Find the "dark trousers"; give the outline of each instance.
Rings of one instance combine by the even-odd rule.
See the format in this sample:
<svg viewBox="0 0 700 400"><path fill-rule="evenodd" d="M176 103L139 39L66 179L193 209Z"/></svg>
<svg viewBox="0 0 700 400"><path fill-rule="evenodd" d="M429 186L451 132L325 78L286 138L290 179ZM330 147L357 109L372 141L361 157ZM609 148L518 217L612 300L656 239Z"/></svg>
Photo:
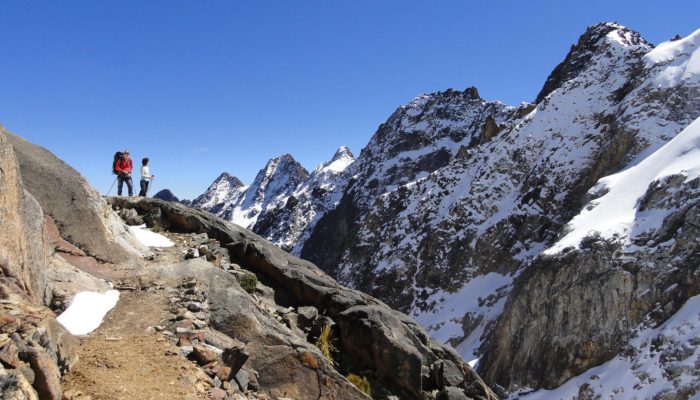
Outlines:
<svg viewBox="0 0 700 400"><path fill-rule="evenodd" d="M130 175L124 174L119 174L118 177L118 186L117 195L121 197L122 193L123 184L126 183L128 190L128 195L131 196L133 195L133 183Z"/></svg>
<svg viewBox="0 0 700 400"><path fill-rule="evenodd" d="M146 180L141 180L140 183L140 189L139 196L141 196L145 197L147 193L149 184L150 182Z"/></svg>

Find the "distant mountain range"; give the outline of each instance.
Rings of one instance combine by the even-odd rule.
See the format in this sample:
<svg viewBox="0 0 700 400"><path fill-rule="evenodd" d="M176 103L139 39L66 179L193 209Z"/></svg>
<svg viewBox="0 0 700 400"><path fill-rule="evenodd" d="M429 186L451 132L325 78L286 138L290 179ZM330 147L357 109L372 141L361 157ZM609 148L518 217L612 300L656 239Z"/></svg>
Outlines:
<svg viewBox="0 0 700 400"><path fill-rule="evenodd" d="M310 173L288 154L271 160L248 187L225 172L192 204L252 230L294 254L313 262L343 283L362 290L411 315L437 339L452 343L466 360L475 360L486 380L518 396L531 388L558 388L559 392L536 392L527 397L554 396L588 398L616 393L618 398L652 398L670 393L697 393L699 388L700 343L678 329L699 332L700 317L682 306L697 304L700 291L700 208L700 50L700 31L653 46L636 32L613 22L589 27L547 79L534 102L513 106L481 98L476 88L424 94L398 109L381 125L356 160L347 148L340 148L333 158ZM599 379L619 367L628 374L614 382Z"/></svg>

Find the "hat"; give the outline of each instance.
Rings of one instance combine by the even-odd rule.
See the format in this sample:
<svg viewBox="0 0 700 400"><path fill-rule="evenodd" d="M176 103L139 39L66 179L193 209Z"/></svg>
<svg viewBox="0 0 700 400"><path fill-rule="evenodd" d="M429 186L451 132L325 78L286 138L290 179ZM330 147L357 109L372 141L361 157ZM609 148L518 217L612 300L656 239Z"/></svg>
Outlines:
<svg viewBox="0 0 700 400"><path fill-rule="evenodd" d="M130 154L128 149L125 149L123 152L123 153L128 154Z"/></svg>

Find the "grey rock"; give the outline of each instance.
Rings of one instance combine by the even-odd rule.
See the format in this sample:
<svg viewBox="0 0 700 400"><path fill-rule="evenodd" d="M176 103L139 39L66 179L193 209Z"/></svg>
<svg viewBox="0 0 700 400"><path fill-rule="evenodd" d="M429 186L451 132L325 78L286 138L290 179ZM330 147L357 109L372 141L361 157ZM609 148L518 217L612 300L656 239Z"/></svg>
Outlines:
<svg viewBox="0 0 700 400"><path fill-rule="evenodd" d="M189 259L201 257L200 256L198 249L192 248L190 249L188 249L186 255L185 253L184 259Z"/></svg>
<svg viewBox="0 0 700 400"><path fill-rule="evenodd" d="M234 379L240 390L244 392L248 390L248 386L250 381L248 372L244 369L242 368L235 374Z"/></svg>
<svg viewBox="0 0 700 400"><path fill-rule="evenodd" d="M450 360L442 360L433 365L436 381L438 387L446 387L450 386L459 387L464 381L465 377L461 369Z"/></svg>
<svg viewBox="0 0 700 400"><path fill-rule="evenodd" d="M2 394L2 398L8 400L40 400L36 392L29 381L28 382L24 375L15 370L9 370L0 368L0 393Z"/></svg>
<svg viewBox="0 0 700 400"><path fill-rule="evenodd" d="M224 350L222 355L222 359L227 367L231 368L231 374L236 374L243 366L251 355L244 347L232 347Z"/></svg>
<svg viewBox="0 0 700 400"><path fill-rule="evenodd" d="M182 319L191 320L195 320L196 318L195 314L191 311L189 310L187 310L183 312L178 314L176 317L177 320L184 320Z"/></svg>
<svg viewBox="0 0 700 400"><path fill-rule="evenodd" d="M136 226L144 224L143 220L134 210L126 209L122 209L117 212L119 216L127 225Z"/></svg>
<svg viewBox="0 0 700 400"><path fill-rule="evenodd" d="M309 323L318 318L318 310L316 307L310 306L302 306L297 308L297 313L301 317L302 317L304 322Z"/></svg>
<svg viewBox="0 0 700 400"><path fill-rule="evenodd" d="M439 392L437 396L437 400L469 400L470 398L458 387L451 386L443 389Z"/></svg>
<svg viewBox="0 0 700 400"><path fill-rule="evenodd" d="M297 308L297 312L299 315L299 324L301 328L310 328L313 323L318 317L319 313L317 308L312 306L302 306Z"/></svg>
<svg viewBox="0 0 700 400"><path fill-rule="evenodd" d="M234 347L241 347L245 346L245 344L236 339L230 337L216 330L209 328L204 329L205 335L205 343L219 349L222 349Z"/></svg>
<svg viewBox="0 0 700 400"><path fill-rule="evenodd" d="M192 312L199 312L205 309L205 307L203 303L196 301L189 301L184 304L187 309Z"/></svg>
<svg viewBox="0 0 700 400"><path fill-rule="evenodd" d="M198 245L202 245L207 243L209 239L209 238L206 233L202 233L198 234L194 234L193 233L192 238Z"/></svg>

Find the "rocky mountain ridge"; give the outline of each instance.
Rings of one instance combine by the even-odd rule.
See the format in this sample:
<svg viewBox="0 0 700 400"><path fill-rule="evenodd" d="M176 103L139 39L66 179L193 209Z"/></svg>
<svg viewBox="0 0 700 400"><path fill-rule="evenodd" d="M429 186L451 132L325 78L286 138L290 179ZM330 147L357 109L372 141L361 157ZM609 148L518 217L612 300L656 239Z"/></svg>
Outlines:
<svg viewBox="0 0 700 400"><path fill-rule="evenodd" d="M238 179L226 173L219 176L202 195L194 199L191 206L209 211L218 216L259 233L275 244L297 255L301 252L301 245L311 233L318 218L335 205L339 199L338 190L346 185L349 178L345 171L355 160L348 147L341 146L330 160L319 165L309 174L289 153L270 160L264 168L260 170L252 184L248 186L243 185Z"/></svg>
<svg viewBox="0 0 700 400"><path fill-rule="evenodd" d="M435 339L452 342L466 359L483 357L479 365L490 381L511 389L523 386L551 388L622 353L631 334L658 303L668 308L658 323L669 317L697 292L694 280L673 274L656 280L629 271L598 287L582 285L577 297L589 301L565 303L571 283L590 278L575 273L576 268L602 276L617 276L620 265L636 265L633 270L663 271L669 258L654 246L666 240L683 237L683 222L694 203L693 180L666 178L649 186L647 198L664 198L653 211L639 212L637 226L655 225L641 236L654 245L630 248L616 243L628 236L604 237L605 246L593 257L588 238L563 255L539 256L573 229L567 224L584 209L593 208L608 189L596 183L604 176L636 166L659 150L700 116L698 69L698 33L654 47L634 31L613 22L588 27L561 64L553 70L534 103L514 107L481 99L475 88L424 95L397 109L380 127L357 159L343 173L346 184L336 186L337 205L325 209L308 236L288 235L288 217L299 204L282 209L274 216L275 230L268 224L259 232L280 242L298 237L304 241L285 245L348 285L370 293L415 317ZM697 250L692 240L676 241L684 243L674 266L692 277ZM632 301L634 290L626 284L631 278L635 288L647 288L652 294L647 302ZM683 287L670 303L659 287ZM560 362L551 361L551 347L562 342ZM611 302L600 300L621 289L627 294ZM622 320L627 322L601 329L595 326ZM670 186L662 196L653 188ZM511 359L514 347L523 358ZM601 394L588 382L590 393ZM684 195L669 198L675 189ZM548 317L532 319L535 312ZM558 310L556 317L543 310ZM626 261L631 257L645 263ZM559 280L562 286L548 286Z"/></svg>

